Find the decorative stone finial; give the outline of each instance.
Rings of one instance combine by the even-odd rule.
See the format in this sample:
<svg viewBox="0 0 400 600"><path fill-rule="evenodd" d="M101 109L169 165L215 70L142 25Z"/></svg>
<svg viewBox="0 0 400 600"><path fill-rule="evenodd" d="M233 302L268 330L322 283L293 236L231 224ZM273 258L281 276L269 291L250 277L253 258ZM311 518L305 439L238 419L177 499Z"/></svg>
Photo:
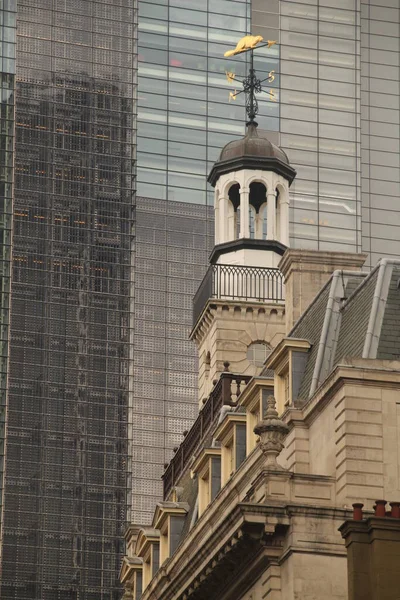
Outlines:
<svg viewBox="0 0 400 600"><path fill-rule="evenodd" d="M289 430L288 426L278 418L278 413L276 409L276 402L273 396L267 397L267 409L262 420L255 426L254 431L260 438L260 447L266 459L266 467L270 469L282 470L282 468L277 462L277 458L284 446L283 442Z"/></svg>
<svg viewBox="0 0 400 600"><path fill-rule="evenodd" d="M178 486L174 486L172 489L171 500L173 502L180 502L181 499L183 494L183 488Z"/></svg>
<svg viewBox="0 0 400 600"><path fill-rule="evenodd" d="M121 600L133 600L133 585L130 583L126 583L124 589L124 593Z"/></svg>

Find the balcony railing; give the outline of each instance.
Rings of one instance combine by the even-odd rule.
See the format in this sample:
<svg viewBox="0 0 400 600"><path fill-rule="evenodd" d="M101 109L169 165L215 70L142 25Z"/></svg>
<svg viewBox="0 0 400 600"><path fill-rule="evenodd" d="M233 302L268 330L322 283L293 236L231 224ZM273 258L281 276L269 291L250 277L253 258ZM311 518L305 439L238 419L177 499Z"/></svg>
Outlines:
<svg viewBox="0 0 400 600"><path fill-rule="evenodd" d="M169 492L176 483L181 475L187 468L191 459L199 448L200 444L211 428L222 406L227 405L235 406L242 389L250 380L250 376L239 375L224 371L215 385L192 427L187 433L181 445L176 449L174 455L166 469L163 475L164 499L168 496ZM229 362L224 364L229 366Z"/></svg>
<svg viewBox="0 0 400 600"><path fill-rule="evenodd" d="M279 269L273 268L252 267L236 265L228 265L216 264L209 267L203 279L193 300L193 324L195 325L203 310L208 300L212 298L221 299L266 302L278 302L284 300L284 289L283 276Z"/></svg>

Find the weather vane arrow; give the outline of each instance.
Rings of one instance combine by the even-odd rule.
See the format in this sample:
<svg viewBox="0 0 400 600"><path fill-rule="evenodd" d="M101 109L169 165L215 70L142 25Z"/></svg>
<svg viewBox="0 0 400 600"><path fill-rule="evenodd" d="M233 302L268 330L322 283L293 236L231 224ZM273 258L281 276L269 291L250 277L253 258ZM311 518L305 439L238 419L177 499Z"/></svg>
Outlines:
<svg viewBox="0 0 400 600"><path fill-rule="evenodd" d="M245 92L246 100L246 111L248 118L247 126L252 123L256 124L255 119L258 112L258 102L255 94L261 93L263 90L262 84L266 81L272 83L275 78L275 70L270 71L267 78L261 80L257 78L254 66L254 59L253 52L256 47L260 48L265 47L269 48L277 42L268 40L265 44L260 43L264 41L262 36L245 35L237 44L235 49L226 51L224 54L225 57L230 57L245 52L250 51L250 63L249 74L242 80L237 79L233 72L226 72L226 76L229 83L233 83L238 80L243 86L243 90L238 92L230 92L228 101L235 100L238 95ZM269 96L272 101L276 101L276 97L274 91L269 89Z"/></svg>

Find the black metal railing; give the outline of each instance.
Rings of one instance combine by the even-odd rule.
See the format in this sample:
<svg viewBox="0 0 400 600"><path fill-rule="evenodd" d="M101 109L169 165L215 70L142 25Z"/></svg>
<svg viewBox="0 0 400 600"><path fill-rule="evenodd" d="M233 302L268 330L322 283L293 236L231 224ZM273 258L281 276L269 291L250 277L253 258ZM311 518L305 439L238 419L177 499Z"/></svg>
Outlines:
<svg viewBox="0 0 400 600"><path fill-rule="evenodd" d="M271 268L216 264L209 267L203 279L193 300L193 321L195 325L207 302L210 298L264 302L268 301L277 302L284 300L284 285L283 276L279 269Z"/></svg>

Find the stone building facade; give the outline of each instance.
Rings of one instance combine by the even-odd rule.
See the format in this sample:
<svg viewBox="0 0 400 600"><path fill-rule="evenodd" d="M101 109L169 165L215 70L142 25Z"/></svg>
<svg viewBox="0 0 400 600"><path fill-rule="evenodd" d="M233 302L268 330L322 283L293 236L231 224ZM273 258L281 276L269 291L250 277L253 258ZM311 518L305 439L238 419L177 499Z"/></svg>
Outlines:
<svg viewBox="0 0 400 600"><path fill-rule="evenodd" d="M286 248L284 214L279 203L287 198L293 172L286 156L270 143L248 139L258 134L250 129L241 144L236 142L235 156L224 154L215 167L216 228L223 232L211 256L211 281L204 280L195 299L195 315L192 336L199 350L199 415L164 472L164 500L157 505L151 528L130 527L126 535L128 550L120 572L126 600L246 600L349 599L346 544L339 530L344 521L352 522L353 504L364 503L369 517L376 498L400 499L398 422L400 415L397 401L400 387L400 260L383 260L368 274L359 271L366 256L339 252L297 251ZM268 346L262 368L250 360L252 344ZM239 187L246 169L263 188ZM267 181L276 181L275 174L284 179L281 195ZM268 205L266 227L258 222L264 202ZM247 153L248 144L258 145L257 165L251 164L256 152ZM218 173L230 184L221 192ZM276 294L276 280L283 283Z"/></svg>

